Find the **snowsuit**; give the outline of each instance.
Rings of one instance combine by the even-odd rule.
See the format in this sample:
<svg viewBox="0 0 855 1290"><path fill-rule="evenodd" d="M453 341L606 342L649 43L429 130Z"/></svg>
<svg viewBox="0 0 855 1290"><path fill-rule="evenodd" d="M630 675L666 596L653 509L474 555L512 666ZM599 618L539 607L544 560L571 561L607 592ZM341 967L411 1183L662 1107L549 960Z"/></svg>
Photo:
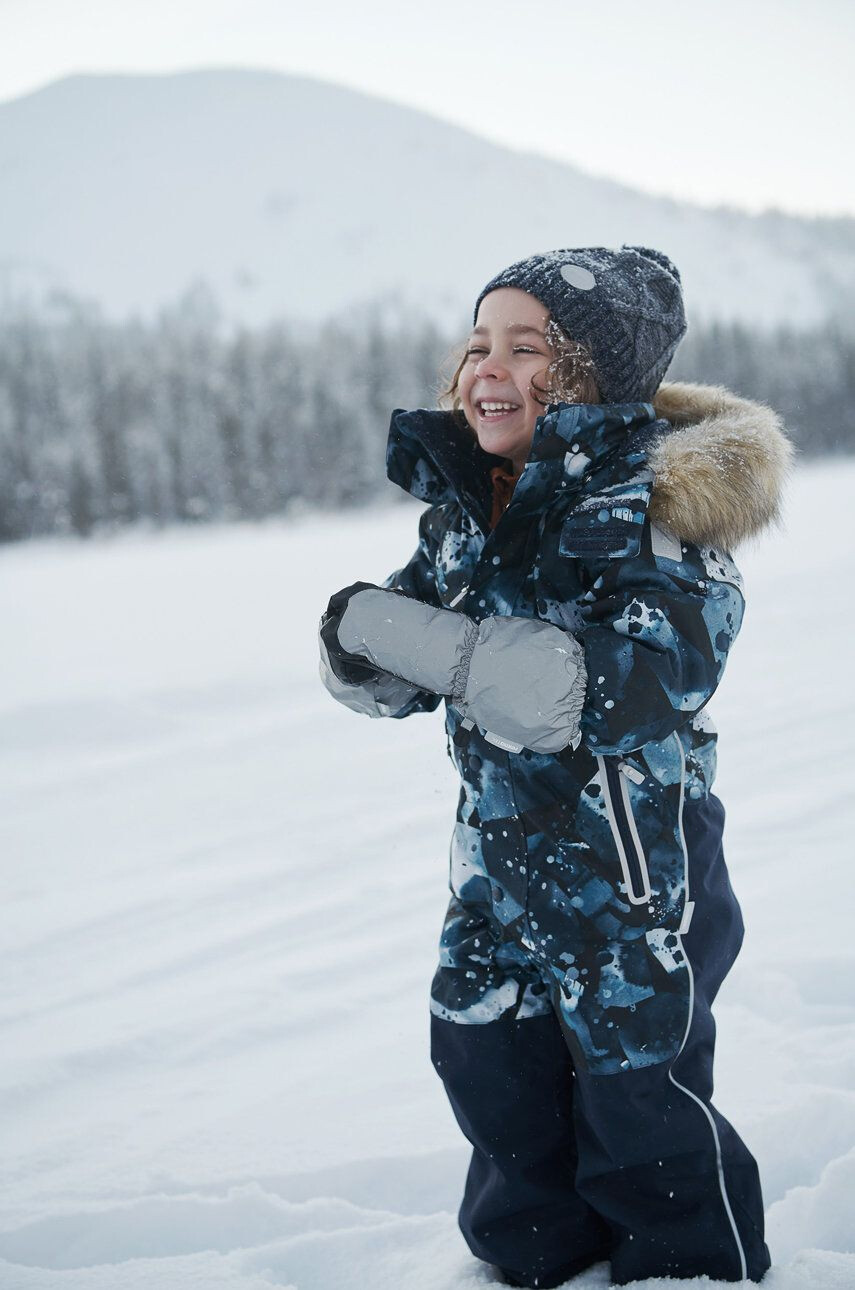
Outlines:
<svg viewBox="0 0 855 1290"><path fill-rule="evenodd" d="M761 1279L769 1265L757 1164L734 1129L712 1105L713 1000L740 947L744 926L721 851L725 809L713 792L717 736L706 710L743 619L743 584L728 549L775 518L790 449L774 413L715 386L663 384L652 404L553 405L538 419L526 467L493 529L491 473L500 464L445 412L395 410L386 458L389 478L426 503L413 559L385 580L388 633L405 596L440 610L417 639L399 642L400 663L342 681L322 641L321 678L338 701L371 716L401 717L434 710L445 696L448 750L462 781L450 853L450 897L431 994L432 1059L473 1152L458 1221L471 1251L519 1284L552 1287L599 1259L609 1259L616 1283L654 1276ZM460 695L460 661L449 684L414 685L406 659L430 655L433 633L460 624L459 613L479 627L474 649L490 661ZM368 660L381 625L368 620L342 654ZM582 687L552 681L556 651L581 664Z"/></svg>

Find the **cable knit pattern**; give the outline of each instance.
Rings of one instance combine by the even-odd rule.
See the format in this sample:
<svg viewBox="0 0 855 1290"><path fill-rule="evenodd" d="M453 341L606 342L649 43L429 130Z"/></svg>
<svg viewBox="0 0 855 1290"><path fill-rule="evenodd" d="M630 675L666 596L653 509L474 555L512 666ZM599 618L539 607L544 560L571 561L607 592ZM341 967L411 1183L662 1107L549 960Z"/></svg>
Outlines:
<svg viewBox="0 0 855 1290"><path fill-rule="evenodd" d="M648 401L654 394L687 327L679 270L665 253L649 247L623 244L620 248L596 246L557 249L536 254L510 265L491 279L478 296L473 313L473 325L477 320L479 305L486 294L500 287L519 287L540 301L569 338L585 343L591 351L603 400L608 403Z"/></svg>

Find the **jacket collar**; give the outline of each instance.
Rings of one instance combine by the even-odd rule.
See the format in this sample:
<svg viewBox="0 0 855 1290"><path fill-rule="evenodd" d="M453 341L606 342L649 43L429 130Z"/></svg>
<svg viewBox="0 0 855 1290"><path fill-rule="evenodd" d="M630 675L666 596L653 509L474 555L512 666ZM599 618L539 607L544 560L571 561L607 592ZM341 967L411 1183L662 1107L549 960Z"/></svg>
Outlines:
<svg viewBox="0 0 855 1290"><path fill-rule="evenodd" d="M723 386L671 381L660 386L651 403L599 405L553 403L537 421L528 458L506 513L521 516L543 507L561 493L578 502L578 491L615 486L647 505L650 518L684 540L729 551L780 521L785 485L794 463L795 451L778 414L764 404L738 396ZM483 452L472 434L461 429L448 412L399 409L392 413L387 452L387 477L413 495L432 504L455 499L488 532L492 498L490 470L505 459Z"/></svg>
<svg viewBox="0 0 855 1290"><path fill-rule="evenodd" d="M529 454L510 502L517 516L540 510L559 493L577 492L584 482L614 456L633 473L646 459L646 445L669 429L667 422L658 421L652 403L603 404L578 404L554 403L537 419ZM455 500L488 532L492 503L491 469L505 465L505 458L484 451L471 433L460 426L450 412L421 409L410 411L396 408L391 417L386 460L388 478L419 499L434 504Z"/></svg>

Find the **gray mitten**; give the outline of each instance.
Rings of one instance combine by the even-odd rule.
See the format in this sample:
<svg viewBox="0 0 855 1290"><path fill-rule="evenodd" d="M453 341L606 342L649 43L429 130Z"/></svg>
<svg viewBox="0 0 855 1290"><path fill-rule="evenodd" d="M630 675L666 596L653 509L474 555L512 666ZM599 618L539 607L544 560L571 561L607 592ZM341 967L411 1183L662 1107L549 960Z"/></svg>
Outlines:
<svg viewBox="0 0 855 1290"><path fill-rule="evenodd" d="M490 616L478 623L462 613L432 606L393 591L370 588L352 596L338 626L338 640L349 654L365 658L373 665L433 693L444 695L486 733L487 738L515 752L523 747L553 753L569 745L578 748L587 681L583 647L571 633L533 618Z"/></svg>

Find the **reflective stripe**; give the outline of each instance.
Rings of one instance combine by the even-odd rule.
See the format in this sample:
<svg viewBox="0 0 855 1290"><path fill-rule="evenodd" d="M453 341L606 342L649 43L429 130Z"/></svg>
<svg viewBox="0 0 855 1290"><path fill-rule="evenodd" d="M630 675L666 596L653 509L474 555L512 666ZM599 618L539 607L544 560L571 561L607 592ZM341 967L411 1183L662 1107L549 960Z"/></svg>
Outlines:
<svg viewBox="0 0 855 1290"><path fill-rule="evenodd" d="M677 1081L669 1067L668 1076L673 1085L693 1100L703 1112L710 1126L714 1140L719 1186L724 1206L736 1243L740 1266L740 1279L747 1280L747 1264L745 1254L728 1196L724 1175L720 1141L714 1119L710 1110L696 1094ZM672 736L677 740L681 762L680 798L679 807L679 830L684 859L685 902L681 931L687 915L690 920L695 903L689 901L688 855L683 824L683 810L685 795L685 753L678 732ZM677 1061L686 1044L691 1026L694 1004L694 979L690 960L686 953L685 958L689 981L689 1006L687 1023L682 1042L673 1062Z"/></svg>
<svg viewBox="0 0 855 1290"><path fill-rule="evenodd" d="M634 904L646 904L651 896L649 875L641 841L632 811L626 778L616 771L616 776L619 782L620 797L617 803L612 793L605 757L596 755L606 809L624 877L628 900ZM630 857L627 853L626 842L630 844L634 854ZM637 868L637 876L633 877L633 866Z"/></svg>

